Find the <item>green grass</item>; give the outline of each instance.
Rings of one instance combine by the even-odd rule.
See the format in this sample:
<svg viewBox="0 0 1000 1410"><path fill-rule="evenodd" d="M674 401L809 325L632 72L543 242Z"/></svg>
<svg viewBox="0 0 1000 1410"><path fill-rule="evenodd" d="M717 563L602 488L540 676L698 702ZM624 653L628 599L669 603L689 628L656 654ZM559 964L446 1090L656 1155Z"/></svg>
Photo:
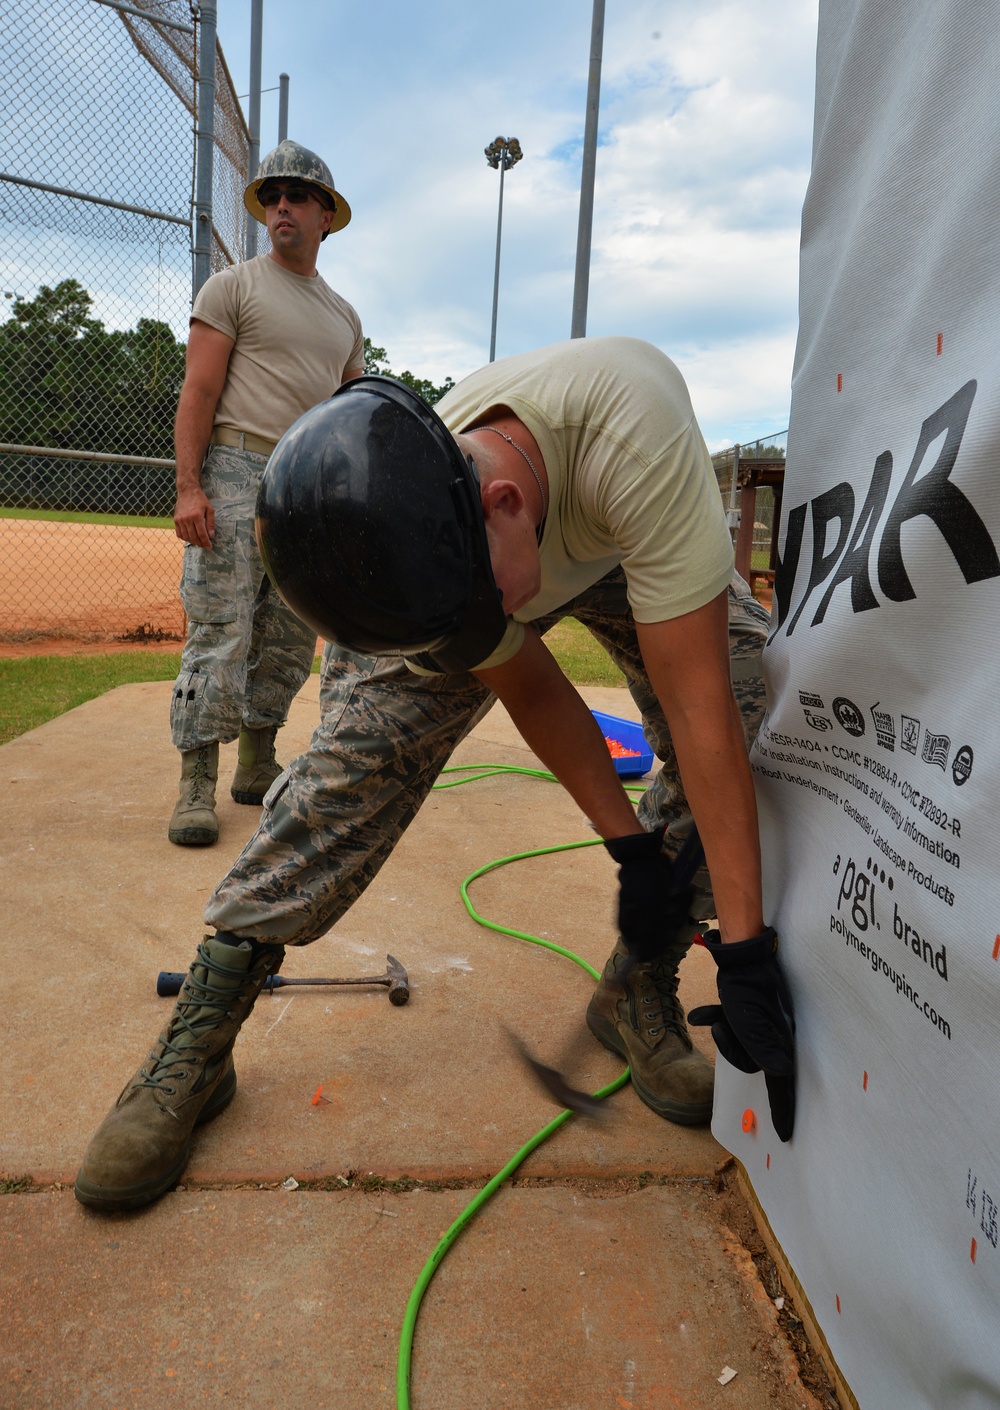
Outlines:
<svg viewBox="0 0 1000 1410"><path fill-rule="evenodd" d="M181 654L135 650L98 655L38 656L0 659L0 745L61 714L120 685L138 682L173 680L179 671ZM545 640L568 676L577 685L623 686L623 677L600 646L578 622L568 618L549 632ZM315 673L319 668L319 656L312 667Z"/></svg>
<svg viewBox="0 0 1000 1410"><path fill-rule="evenodd" d="M32 1175L27 1175L12 1178L0 1175L0 1195L24 1192L31 1187L33 1183Z"/></svg>
<svg viewBox="0 0 1000 1410"><path fill-rule="evenodd" d="M98 513L51 511L30 509L0 508L0 518L37 520L148 528L170 529L174 527L172 518Z"/></svg>
<svg viewBox="0 0 1000 1410"><path fill-rule="evenodd" d="M545 642L570 680L578 686L596 686L625 687L625 678L606 652L584 627L575 618L565 618L545 634Z"/></svg>
<svg viewBox="0 0 1000 1410"><path fill-rule="evenodd" d="M120 685L143 681L171 680L178 674L180 654L136 650L100 655L26 657L0 660L0 743L4 743L87 701Z"/></svg>

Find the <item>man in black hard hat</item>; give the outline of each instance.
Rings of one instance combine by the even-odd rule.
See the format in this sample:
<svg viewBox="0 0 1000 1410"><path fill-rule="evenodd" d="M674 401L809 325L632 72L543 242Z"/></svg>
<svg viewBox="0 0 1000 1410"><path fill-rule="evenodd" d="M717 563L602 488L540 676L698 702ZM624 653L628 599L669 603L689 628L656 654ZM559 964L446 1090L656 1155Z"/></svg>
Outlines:
<svg viewBox="0 0 1000 1410"><path fill-rule="evenodd" d="M679 371L657 348L630 338L576 340L493 364L459 383L433 411L391 378L360 377L301 418L282 439L269 464L258 502L257 534L268 573L290 607L331 642L323 658L323 718L309 747L271 788L259 830L208 902L206 920L216 931L201 942L172 1019L92 1140L76 1183L77 1198L99 1209L135 1208L166 1192L184 1169L194 1125L222 1111L236 1087L231 1045L266 980L281 964L285 945L310 943L330 929L377 874L458 742L498 697L527 742L570 791L619 863L619 937L586 1013L592 1033L629 1062L640 1098L668 1120L695 1125L711 1119L712 1067L692 1046L677 997L677 968L701 920L717 914L721 929L706 940L719 968L720 1007L702 1011L726 1057L747 1071L765 1070L778 1136L790 1138L794 1113L794 1040L790 1000L775 958L777 939L762 915L758 830L746 745L764 711L760 658L768 618L733 571L732 549L714 473ZM621 666L663 767L634 812L594 718L544 645L543 630L565 614L582 620ZM690 878L699 833L708 867Z"/></svg>

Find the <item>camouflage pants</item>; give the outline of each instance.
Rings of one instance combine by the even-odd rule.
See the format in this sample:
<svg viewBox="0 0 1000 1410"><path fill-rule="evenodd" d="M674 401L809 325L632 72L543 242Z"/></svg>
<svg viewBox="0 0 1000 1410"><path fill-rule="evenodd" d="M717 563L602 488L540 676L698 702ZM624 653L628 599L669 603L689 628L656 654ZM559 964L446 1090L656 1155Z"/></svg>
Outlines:
<svg viewBox="0 0 1000 1410"><path fill-rule="evenodd" d="M211 551L192 545L185 546L180 593L189 624L180 671L173 692L170 715L173 744L182 751L236 738L242 725L252 728L284 724L291 702L311 672L317 637L281 601L264 572L254 533L254 509L267 457L233 448L210 445L201 474L202 488L215 509L215 539Z"/></svg>
<svg viewBox="0 0 1000 1410"><path fill-rule="evenodd" d="M306 752L293 762L268 793L259 829L209 900L204 917L210 926L285 944L310 944L335 924L371 882L412 819L458 743L487 712L496 698L470 674L429 677L412 674L398 658L360 656L328 646L324 654L321 688L321 721ZM666 721L646 675L626 594L624 576L619 568L538 625L544 631L564 616L575 616L593 633L624 672L631 693L642 714L645 734L663 765L640 800L638 814L645 827L668 824L667 850L674 852L691 823ZM740 578L730 590L730 647L734 685L749 745L760 726L765 702L760 658L769 619ZM697 878L699 918L715 914L706 871Z"/></svg>

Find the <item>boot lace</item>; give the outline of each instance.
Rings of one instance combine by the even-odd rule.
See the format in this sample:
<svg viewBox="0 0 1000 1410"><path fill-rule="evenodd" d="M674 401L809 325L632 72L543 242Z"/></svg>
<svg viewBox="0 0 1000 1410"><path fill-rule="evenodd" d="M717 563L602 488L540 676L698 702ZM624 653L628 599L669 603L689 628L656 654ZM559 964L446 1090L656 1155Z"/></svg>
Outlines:
<svg viewBox="0 0 1000 1410"><path fill-rule="evenodd" d="M648 1037L656 1038L665 1033L674 1033L688 1048L692 1046L686 1027L683 1009L677 997L678 976L677 966L682 955L668 954L655 961L636 965L628 979L633 995L633 1012L642 1016Z"/></svg>
<svg viewBox="0 0 1000 1410"><path fill-rule="evenodd" d="M212 790L207 750L203 749L198 751L191 773L189 790L191 801L197 803L204 803L211 800Z"/></svg>
<svg viewBox="0 0 1000 1410"><path fill-rule="evenodd" d="M224 976L230 981L237 975L244 981L256 982L260 976L257 965L247 972L230 969L213 961L204 945L199 945L197 958L187 977L160 1051L135 1086L157 1089L167 1096L175 1095L175 1089L169 1085L172 1078L184 1078L186 1067L198 1064L211 1047L211 1043L204 1040L245 996L243 983L237 988L213 983L213 976Z"/></svg>

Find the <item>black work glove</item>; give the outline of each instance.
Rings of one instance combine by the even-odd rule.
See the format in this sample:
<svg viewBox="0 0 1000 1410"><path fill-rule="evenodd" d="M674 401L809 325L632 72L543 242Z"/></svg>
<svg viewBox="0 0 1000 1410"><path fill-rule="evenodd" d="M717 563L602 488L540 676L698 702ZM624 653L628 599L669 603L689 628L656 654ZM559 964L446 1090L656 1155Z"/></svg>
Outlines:
<svg viewBox="0 0 1000 1410"><path fill-rule="evenodd" d="M692 895L691 887L679 880L673 863L662 851L664 828L651 832L644 832L606 840L604 846L619 866L618 929L631 961L641 963L657 959L665 950L679 929L687 925Z"/></svg>
<svg viewBox="0 0 1000 1410"><path fill-rule="evenodd" d="M795 1022L790 994L776 957L778 942L776 932L770 927L749 940L723 945L717 931L710 931L702 938L718 967L717 982L720 1004L697 1008L688 1013L688 1023L695 1026L710 1026L716 1046L725 1059L738 1069L749 1074L764 1070L772 1121L777 1135L784 1143L792 1137L795 1115Z"/></svg>

